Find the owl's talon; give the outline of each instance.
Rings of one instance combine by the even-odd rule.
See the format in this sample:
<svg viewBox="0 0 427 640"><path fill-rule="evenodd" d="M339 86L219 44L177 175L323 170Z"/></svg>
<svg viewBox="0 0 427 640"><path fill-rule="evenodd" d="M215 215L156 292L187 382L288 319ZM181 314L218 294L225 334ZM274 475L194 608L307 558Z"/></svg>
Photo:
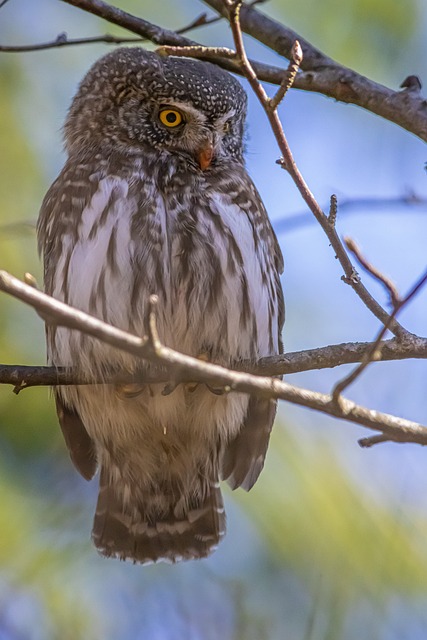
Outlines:
<svg viewBox="0 0 427 640"><path fill-rule="evenodd" d="M117 396L122 399L132 399L137 397L141 395L145 388L145 384L132 383L124 384L120 385L120 384L115 385L115 391Z"/></svg>
<svg viewBox="0 0 427 640"><path fill-rule="evenodd" d="M193 393L199 385L199 383L187 383L185 386L186 391L190 393Z"/></svg>
<svg viewBox="0 0 427 640"><path fill-rule="evenodd" d="M177 388L178 384L176 383L169 383L165 385L161 393L162 396L167 396L171 394Z"/></svg>
<svg viewBox="0 0 427 640"><path fill-rule="evenodd" d="M229 385L219 387L215 387L206 383L206 386L211 393L218 396L228 394L231 389Z"/></svg>

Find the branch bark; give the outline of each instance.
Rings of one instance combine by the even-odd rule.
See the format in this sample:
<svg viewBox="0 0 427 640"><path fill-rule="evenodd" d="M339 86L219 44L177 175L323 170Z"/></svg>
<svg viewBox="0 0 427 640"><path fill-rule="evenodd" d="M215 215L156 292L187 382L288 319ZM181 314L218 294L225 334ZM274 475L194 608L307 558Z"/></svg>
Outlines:
<svg viewBox="0 0 427 640"><path fill-rule="evenodd" d="M262 358L256 363L244 361L236 367L237 371L263 376L269 376L288 375L302 372L332 368L347 364L355 364L363 361L372 348L375 342L350 342L295 352L289 352L283 355ZM0 364L0 384L9 384L15 386L17 391L28 387L41 386L92 384L86 379L82 379L72 370L60 367L31 365L12 365ZM374 362L397 361L411 359L427 359L427 338L413 336L411 340L401 342L395 338L380 342L378 346L378 355ZM170 375L152 374L143 371L130 375L119 372L109 378L108 382L115 384L140 383L167 383L170 379ZM174 376L175 381L186 383L195 381L184 374L178 381L176 372Z"/></svg>
<svg viewBox="0 0 427 640"><path fill-rule="evenodd" d="M357 105L398 125L427 142L427 100L421 96L419 92L410 90L394 91L369 79L338 63L321 52L295 32L261 13L251 5L243 5L241 12L241 25L243 30L284 57L290 58L293 44L297 39L302 46L304 58L301 68L304 70L296 76L293 86L298 89L320 93L341 102ZM171 30L162 28L147 21L132 15L100 0L60 0L107 20L159 45L188 46L200 44ZM259 80L280 85L283 78L283 70L277 67L257 62L251 62ZM239 67L226 59L218 58L212 61L226 69L241 74ZM222 0L203 0L222 15L227 15Z"/></svg>
<svg viewBox="0 0 427 640"><path fill-rule="evenodd" d="M245 75L263 105L283 155L282 165L292 176L301 194L327 235L344 269L346 280L373 313L400 338L372 343L350 343L263 359L257 363L241 363L241 369L233 371L217 365L204 362L168 348L157 341L154 310L151 315L150 335L140 338L115 328L51 298L5 273L0 271L0 288L34 307L46 321L81 331L160 367L156 373L144 374L143 382L194 382L223 387L225 391L236 391L280 399L376 430L381 435L363 439L362 444L366 446L387 440L427 444L427 428L417 423L362 407L340 396L338 403L332 394L322 394L293 386L269 376L364 361L374 345L382 350L378 359L427 358L427 340L410 334L391 317L364 288L335 230L336 200L332 201L330 215L324 213L314 198L295 164L277 113L277 105L292 82L294 87L318 91L342 101L357 104L411 131L427 141L427 101L421 98L418 85L407 85L405 91L393 92L336 63L290 30L237 0L204 0L224 16L228 5L237 52L203 47L178 33L158 26L127 13L100 0L61 0L123 27L164 47L191 47L194 54L212 61L229 70ZM0 365L0 382L14 383L16 390L36 384L79 384L72 371L43 367L9 367ZM291 59L287 74L281 69L248 60L244 48L240 27L281 54ZM265 80L282 86L274 99L269 99L259 80ZM305 54L303 60L291 50L298 39ZM119 372L108 382L119 383L130 381L125 374ZM84 42L59 40L51 46ZM164 379L158 371L166 371Z"/></svg>
<svg viewBox="0 0 427 640"><path fill-rule="evenodd" d="M293 43L298 40L303 50L303 60L301 64L302 73L298 74L293 84L294 88L320 93L341 102L353 104L378 115L413 133L427 142L427 100L417 91L394 91L340 64L316 48L294 31L260 12L257 8L243 4L240 13L240 23L242 30L286 58L291 59ZM228 15L223 0L203 0L206 4L225 17ZM258 79L278 83L274 75L269 78L263 77L256 71Z"/></svg>
<svg viewBox="0 0 427 640"><path fill-rule="evenodd" d="M166 367L174 382L176 376L188 375L189 379L216 387L223 387L226 392L239 392L280 399L381 432L394 441L427 444L427 427L408 420L360 406L345 398L341 398L339 403L333 402L331 395L316 392L290 385L275 378L254 375L227 369L221 366L205 362L178 352L159 343L152 330L150 335L141 338L111 326L87 314L72 308L23 283L6 272L0 270L0 289L30 305L49 322L81 331L110 345L159 366ZM154 317L152 312L150 324L152 328Z"/></svg>
<svg viewBox="0 0 427 640"><path fill-rule="evenodd" d="M295 162L277 111L277 100L270 100L264 88L259 81L257 74L246 54L240 26L240 10L242 5L241 1L231 0L224 0L224 4L228 7L228 13L236 49L234 55L232 50L196 46L176 47L162 46L159 51L164 55L180 55L188 57L204 58L208 55L219 58L224 51L229 58L234 57L239 66L241 71L248 81L264 110L282 155L279 163L290 175L306 204L325 233L344 271L343 281L353 289L368 309L393 333L402 340L409 338L411 334L377 302L363 284L345 249L336 231L335 224L337 209L337 200L335 195L331 196L331 210L328 217L322 210L304 179ZM281 77L287 79L288 74L286 71ZM331 215L333 209L334 215Z"/></svg>

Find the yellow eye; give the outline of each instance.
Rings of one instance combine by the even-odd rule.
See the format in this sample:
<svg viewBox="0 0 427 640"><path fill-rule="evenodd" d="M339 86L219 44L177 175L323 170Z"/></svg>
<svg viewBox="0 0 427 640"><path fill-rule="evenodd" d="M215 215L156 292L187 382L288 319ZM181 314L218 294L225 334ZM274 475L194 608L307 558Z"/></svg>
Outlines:
<svg viewBox="0 0 427 640"><path fill-rule="evenodd" d="M165 108L160 111L159 116L160 122L165 126L171 128L177 127L179 125L183 122L183 117L181 113L177 110L172 108Z"/></svg>

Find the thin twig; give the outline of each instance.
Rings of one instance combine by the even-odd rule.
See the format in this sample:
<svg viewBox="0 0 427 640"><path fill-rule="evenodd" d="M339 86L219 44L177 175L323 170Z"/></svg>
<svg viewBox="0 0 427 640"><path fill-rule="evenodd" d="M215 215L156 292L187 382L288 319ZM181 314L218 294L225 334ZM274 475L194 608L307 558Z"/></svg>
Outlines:
<svg viewBox="0 0 427 640"><path fill-rule="evenodd" d="M100 43L113 44L142 43L147 41L147 38L141 37L120 37L107 34L101 36L97 36L73 39L68 38L67 32L62 32L53 40L48 42L25 45L0 45L0 52L29 52L67 46L71 46ZM176 34L183 34L193 29L212 24L222 20L222 16L215 16L208 19L206 13L203 13L187 25L175 31Z"/></svg>
<svg viewBox="0 0 427 640"><path fill-rule="evenodd" d="M365 355L361 363L349 374L336 384L332 392L332 397L334 403L340 403L342 392L352 384L372 362L378 360L380 345L383 338L388 329L387 322L381 329L372 345ZM394 297L394 307L390 318L393 319L409 302L427 282L427 271L422 275L404 298L402 300L392 286L390 290L390 284L383 274L374 269L375 275L384 285Z"/></svg>
<svg viewBox="0 0 427 640"><path fill-rule="evenodd" d="M378 434L378 435L362 438L358 440L358 444L363 448L369 448L377 444L391 441L390 437L383 434ZM394 440L394 442L399 442L399 440Z"/></svg>
<svg viewBox="0 0 427 640"><path fill-rule="evenodd" d="M269 101L269 105L272 110L277 109L277 108L284 98L286 94L293 84L303 58L303 53L300 45L298 41L295 41L291 51L291 56L288 67L285 73L280 86L275 95Z"/></svg>
<svg viewBox="0 0 427 640"><path fill-rule="evenodd" d="M143 42L143 38L122 37L118 37L107 34L100 36L73 39L69 39L65 32L58 35L55 40L49 42L26 45L0 45L0 52L30 52L47 49L78 45L100 43L115 44L132 43L139 43Z"/></svg>
<svg viewBox="0 0 427 640"><path fill-rule="evenodd" d="M364 257L356 242L351 238L345 236L344 241L347 248L356 258L359 263L365 270L369 274L376 279L385 287L389 294L393 309L397 307L400 301L399 294L395 285L391 280Z"/></svg>
<svg viewBox="0 0 427 640"><path fill-rule="evenodd" d="M245 4L241 7L240 22L243 31L280 55L290 59L292 46L297 39L303 49L304 59L301 66L302 70L294 80L294 88L321 93L338 101L357 105L390 121L395 123L427 141L427 118L425 98L418 92L410 91L395 91L377 83L340 64L326 55L293 30L259 11L255 7ZM262 70L255 68L258 78L263 81L280 84L282 77L275 71L269 71L266 67ZM205 4L216 10L220 15L227 16L228 12L223 0L204 0Z"/></svg>
<svg viewBox="0 0 427 640"><path fill-rule="evenodd" d="M365 288L349 258L334 226L330 224L328 218L324 213L317 202L304 179L295 162L276 109L272 109L265 90L258 80L256 73L246 55L239 19L239 14L242 3L229 0L224 0L229 12L229 18L236 49L240 62L242 70L250 85L259 100L265 111L282 155L281 166L287 170L307 205L312 212L326 234L344 271L343 281L351 286L367 307L383 324L387 323L390 330L397 336L402 339L410 334L396 320L389 315Z"/></svg>
<svg viewBox="0 0 427 640"><path fill-rule="evenodd" d="M196 28L203 26L207 26L222 20L222 16L215 16L207 19L207 14L203 13L187 25L181 28L176 30L176 34L183 34Z"/></svg>
<svg viewBox="0 0 427 640"><path fill-rule="evenodd" d="M357 215L373 215L384 214L388 215L393 214L401 215L400 207L403 206L411 207L409 214L419 213L424 217L426 214L427 199L417 194L409 193L409 194L396 197L386 198L376 198L372 197L340 199L339 206L340 219L344 215L349 215L356 211ZM306 227L317 222L313 216L307 216L305 211L301 211L274 220L274 227L277 234L286 233ZM331 202L329 202L329 211L331 211ZM414 209L419 206L419 210Z"/></svg>
<svg viewBox="0 0 427 640"><path fill-rule="evenodd" d="M0 270L0 289L30 305L57 325L79 330L109 345L166 368L170 371L179 375L184 372L196 381L216 387L230 387L230 391L254 394L267 398L277 398L370 428L384 433L397 440L427 444L427 427L408 420L369 409L342 398L339 404L333 403L330 395L307 390L290 385L276 378L257 376L232 370L191 357L159 344L154 349L149 338L140 338L112 326L78 310L72 308L23 283L6 272Z"/></svg>
<svg viewBox="0 0 427 640"><path fill-rule="evenodd" d="M335 227L337 217L338 209L338 205L337 196L333 193L330 198L330 203L328 219L328 223L333 227Z"/></svg>

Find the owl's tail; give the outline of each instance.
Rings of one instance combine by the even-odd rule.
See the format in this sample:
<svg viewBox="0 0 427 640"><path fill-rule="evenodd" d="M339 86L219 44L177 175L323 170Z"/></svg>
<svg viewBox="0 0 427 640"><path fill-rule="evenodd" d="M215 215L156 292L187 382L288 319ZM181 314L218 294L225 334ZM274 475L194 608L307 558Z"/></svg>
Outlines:
<svg viewBox="0 0 427 640"><path fill-rule="evenodd" d="M178 517L173 514L176 509L173 504L167 516L155 518L141 504L136 508L131 504L125 508L123 501L118 497L114 488L107 480L106 474L101 470L99 493L92 534L92 538L98 550L102 555L145 564L161 561L174 563L183 560L204 558L214 551L225 532L225 517L222 496L217 482L208 484L203 497L196 502L193 500L191 506Z"/></svg>

